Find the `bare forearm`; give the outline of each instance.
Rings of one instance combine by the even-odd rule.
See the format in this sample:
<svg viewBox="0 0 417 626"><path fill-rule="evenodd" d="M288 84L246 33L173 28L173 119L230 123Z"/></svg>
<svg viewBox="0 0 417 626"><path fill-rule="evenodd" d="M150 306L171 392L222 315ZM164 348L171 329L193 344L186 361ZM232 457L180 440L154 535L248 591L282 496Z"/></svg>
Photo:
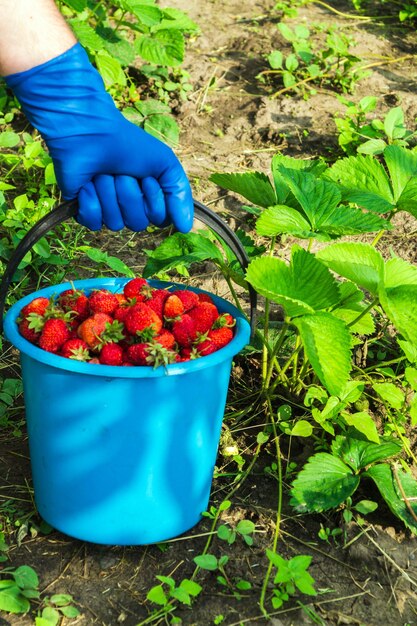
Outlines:
<svg viewBox="0 0 417 626"><path fill-rule="evenodd" d="M64 52L76 43L76 39L55 4L54 0L0 0L0 75L4 76L18 72L24 71L48 61Z"/></svg>

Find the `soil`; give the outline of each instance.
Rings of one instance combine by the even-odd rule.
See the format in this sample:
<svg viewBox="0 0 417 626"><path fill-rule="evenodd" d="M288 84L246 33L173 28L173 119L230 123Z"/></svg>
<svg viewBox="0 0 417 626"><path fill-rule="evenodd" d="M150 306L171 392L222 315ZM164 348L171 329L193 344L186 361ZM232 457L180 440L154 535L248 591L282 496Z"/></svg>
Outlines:
<svg viewBox="0 0 417 626"><path fill-rule="evenodd" d="M215 537L209 551L218 556L229 555L226 571L231 582L237 577L251 582L251 589L233 593L216 580L216 572L200 571L196 579L203 589L191 608L182 605L174 611L181 624L200 626L220 623L229 626L243 624L284 626L308 624L374 626L417 625L417 538L411 535L381 506L363 529L355 524L345 524L340 512L329 515L297 515L289 505L285 493L278 552L287 559L300 553L313 557L310 569L318 593L315 597L298 594L279 610L271 610L268 619L260 614L259 599L267 565L265 549L271 545L276 520L277 480L268 468L274 462L273 450L266 449L247 479L232 497L232 507L223 513L222 521L235 526L240 519L250 519L257 525L252 547L238 537L232 545ZM333 92L322 88L308 98L288 93L272 98L273 84L261 84L256 76L266 68L265 54L286 45L277 28L281 13L273 10L274 0L202 0L192 3L181 0L172 0L163 4L185 10L201 26L201 34L190 39L183 68L190 73L193 90L189 101L177 105L176 113L182 132L178 153L192 183L196 198L218 211L232 227L250 228L236 198L209 182L211 172L234 172L252 169L268 172L271 156L278 151L299 157L322 156L338 150L334 114L345 110ZM21 437L0 437L0 495L5 527L14 537L7 566L29 565L37 569L42 597L58 593L71 593L81 616L62 623L80 626L135 626L143 622L155 607L145 599L150 588L157 584L156 575L172 576L178 583L194 573L193 557L202 553L212 521L206 517L186 535L160 545L138 546L102 546L75 540L52 529L48 534L33 509L30 466L24 424ZM403 107L408 128L412 128L417 117L417 75L415 67L416 31L388 26L382 22L349 19L340 14L351 11L351 2L332 2L333 12L322 3L310 3L298 9L297 19L306 24L324 23L352 36L356 40L355 53L366 63L374 64L371 76L357 84L349 99L356 102L365 95L378 95L377 117L398 104ZM247 364L238 357L231 382L230 401L225 423L236 429L232 433L248 466L256 445L256 428L236 424L233 402L241 384L252 385ZM209 505L218 505L233 486L227 474L236 472L236 463L224 454L220 447ZM386 248L415 262L414 220L402 218L394 235L386 240ZM34 623L34 615L14 616L1 613L0 625L26 626ZM291 461L301 465L309 451L298 444L291 451ZM223 289L222 284L200 275L193 278L212 290ZM322 540L318 534L321 528L341 529L341 533ZM108 232L96 235L101 244L110 238ZM12 527L15 519L26 520L26 524ZM121 246L120 239L113 239L109 246ZM152 245L152 237L147 235L146 246ZM373 498L364 486L364 497ZM16 356L10 351L11 364Z"/></svg>

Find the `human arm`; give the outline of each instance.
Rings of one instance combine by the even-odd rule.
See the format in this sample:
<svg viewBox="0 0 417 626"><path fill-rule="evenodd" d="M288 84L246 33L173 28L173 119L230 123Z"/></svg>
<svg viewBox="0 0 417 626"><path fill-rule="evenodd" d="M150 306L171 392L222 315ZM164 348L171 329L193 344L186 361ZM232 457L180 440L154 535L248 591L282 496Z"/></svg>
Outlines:
<svg viewBox="0 0 417 626"><path fill-rule="evenodd" d="M78 198L79 208L78 221L93 230L101 228L103 224L112 230L118 230L126 226L133 230L143 230L150 222L159 226L172 222L181 232L186 232L192 227L193 209L191 189L184 170L171 148L127 120L118 109L108 93L100 76L90 62L87 54L75 38L52 0L0 0L0 67L7 83L13 90L28 119L44 138L54 163L58 183L65 199Z"/></svg>

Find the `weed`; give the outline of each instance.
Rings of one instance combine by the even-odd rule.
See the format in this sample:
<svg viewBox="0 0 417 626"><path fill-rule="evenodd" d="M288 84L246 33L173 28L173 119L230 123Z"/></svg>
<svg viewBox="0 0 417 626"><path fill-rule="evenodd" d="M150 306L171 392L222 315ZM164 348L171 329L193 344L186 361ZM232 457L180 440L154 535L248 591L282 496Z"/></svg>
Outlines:
<svg viewBox="0 0 417 626"><path fill-rule="evenodd" d="M317 88L324 88L347 93L352 92L357 82L369 75L369 71L362 71L358 65L360 58L354 55L351 50L355 42L347 36L338 32L329 30L323 47L313 41L311 29L303 24L296 24L293 28L284 22L279 22L278 28L283 38L290 43L292 50L286 57L281 50L274 50L266 57L271 69L262 71L257 78L262 82L271 77L278 77L282 80L283 88L274 92L274 97L287 92L300 93L306 98L315 93Z"/></svg>

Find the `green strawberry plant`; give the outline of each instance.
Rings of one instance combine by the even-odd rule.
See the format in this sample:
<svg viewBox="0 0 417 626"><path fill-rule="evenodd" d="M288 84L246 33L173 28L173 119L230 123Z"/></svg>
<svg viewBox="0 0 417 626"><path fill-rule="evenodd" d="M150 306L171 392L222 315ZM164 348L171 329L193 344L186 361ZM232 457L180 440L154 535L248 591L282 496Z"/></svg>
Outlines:
<svg viewBox="0 0 417 626"><path fill-rule="evenodd" d="M261 394L266 397L271 419L276 421L274 405L284 394L289 403L304 404L310 412L311 428L294 431L301 436L312 436L324 443L337 437L351 437L353 432L378 448L388 437L407 458L414 458L404 432L404 424L416 421L416 403L408 388L415 392L415 365L417 358L417 266L395 256L386 260L376 248L381 235L392 230L392 216L400 210L417 217L417 153L404 147L390 144L381 156L361 155L341 159L329 167L320 160L299 160L277 154L272 159L270 177L261 172L219 173L211 175L212 182L244 198L251 205L242 207L255 222L255 229L265 248L249 240L250 263L245 273L239 272L207 233L175 234L149 255L147 267L149 273L173 270L178 262L187 266L194 262L209 259L224 271L229 283L235 282L241 287L249 283L263 299L263 312L260 317L253 347L261 349ZM401 403L385 385L385 364L371 359L357 366L357 357L388 324L395 328L395 338L386 336L387 348L397 365L395 380L389 384L401 389ZM363 399L369 398L381 408L381 396L385 403L384 415L388 415L383 427L378 429ZM390 462L383 461L386 470L372 470L381 493L390 492ZM295 240L286 259L276 243L282 236ZM373 244L352 239L367 233L375 233ZM280 313L280 322L272 324L271 313ZM328 454L337 458L333 448Z"/></svg>
<svg viewBox="0 0 417 626"><path fill-rule="evenodd" d="M314 41L312 30L303 24L297 24L293 27L284 22L280 22L277 26L283 38L291 45L292 50L287 56L280 50L274 50L267 57L270 69L262 71L257 78L264 83L268 77L274 76L279 77L284 87L276 92L274 96L287 92L301 93L305 99L316 92L317 87L323 87L344 93L353 91L356 83L370 74L365 70L361 70L359 66L360 58L354 55L351 51L354 41L342 33L330 30L327 35L324 46Z"/></svg>
<svg viewBox="0 0 417 626"><path fill-rule="evenodd" d="M368 116L375 111L377 104L377 98L370 96L363 97L357 104L338 95L338 99L347 107L344 116L340 113L336 114L334 119L338 132L338 142L343 151L350 156L357 153L375 155L382 154L388 145L396 145L407 148L415 144L416 132L406 129L403 109L399 106L389 110L383 119Z"/></svg>

